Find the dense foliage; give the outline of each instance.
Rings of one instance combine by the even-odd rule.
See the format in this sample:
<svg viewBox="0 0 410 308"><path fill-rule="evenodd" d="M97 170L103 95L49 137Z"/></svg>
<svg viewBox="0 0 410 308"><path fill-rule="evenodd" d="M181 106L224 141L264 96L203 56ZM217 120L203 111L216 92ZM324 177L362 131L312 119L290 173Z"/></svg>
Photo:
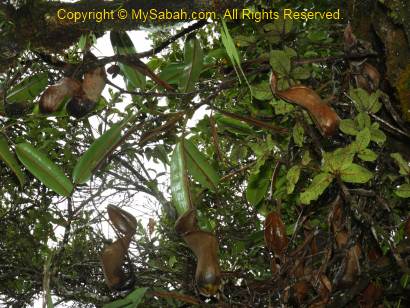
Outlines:
<svg viewBox="0 0 410 308"><path fill-rule="evenodd" d="M118 24L102 31L84 27L86 31L75 28L68 39L76 42L50 51L46 42L30 44L18 37L6 44L4 39L19 27L14 20L36 1L22 1L15 5L0 6L0 97L0 303L12 307L23 307L42 297L50 307L58 304L74 307L99 307L114 301L111 307L132 306L141 301L144 307L181 306L193 304L262 307L342 307L346 306L375 307L405 307L410 305L410 222L409 217L410 169L408 109L410 76L408 32L395 5L378 3L368 7L358 6L357 12L389 10L379 22L388 26L395 22L395 41L375 28L370 37L351 11L352 26L344 20L275 20L199 21L155 28L149 34L154 49L141 54ZM48 89L66 77L81 81L84 92L75 98L86 103L96 98L85 89L86 76L102 66L107 70L106 92L78 117L70 116L70 88L63 103L47 115L39 107ZM189 236L193 232L211 248L215 237L218 243L221 281L207 298L198 286L195 267L203 252ZM122 269L125 279L110 290L105 283L101 258L103 250L129 237ZM290 8L349 12L351 2L340 8L334 1L255 1L246 6L254 10ZM95 58L93 46L105 34L109 35L115 55ZM194 207L198 225L175 231L175 220ZM106 215L109 209L123 208L138 220L124 227L125 213ZM400 1L390 1L400 6L407 7Z"/></svg>

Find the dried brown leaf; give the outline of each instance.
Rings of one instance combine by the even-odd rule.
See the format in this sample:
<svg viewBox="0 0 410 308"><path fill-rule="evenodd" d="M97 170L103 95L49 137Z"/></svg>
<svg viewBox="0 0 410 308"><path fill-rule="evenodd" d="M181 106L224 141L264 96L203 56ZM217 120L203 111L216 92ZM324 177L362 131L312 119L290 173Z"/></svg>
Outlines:
<svg viewBox="0 0 410 308"><path fill-rule="evenodd" d="M265 241L267 248L279 256L283 255L287 247L288 243L288 238L286 234L286 229L284 224L280 216L277 212L273 211L266 217L265 224L265 229L264 233Z"/></svg>

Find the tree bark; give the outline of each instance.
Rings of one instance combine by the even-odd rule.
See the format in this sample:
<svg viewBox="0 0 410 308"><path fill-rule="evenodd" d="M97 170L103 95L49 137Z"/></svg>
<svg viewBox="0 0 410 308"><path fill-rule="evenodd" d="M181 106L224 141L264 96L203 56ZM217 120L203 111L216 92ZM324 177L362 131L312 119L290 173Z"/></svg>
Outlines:
<svg viewBox="0 0 410 308"><path fill-rule="evenodd" d="M126 30L137 29L141 27L165 26L169 24L174 24L185 20L150 20L146 22L132 19L131 11L140 9L146 12L155 8L158 12L168 10L172 12L185 11L189 16L191 12L208 11L219 13L228 8L244 6L242 0L181 0L177 1L157 0L138 0L118 2L96 1L82 1L71 3L50 2L38 0L30 0L22 7L16 8L11 5L0 4L0 10L14 26L14 30L9 32L6 39L1 41L8 43L14 42L13 49L22 50L29 44L33 48L38 48L57 52L69 47L83 34L92 31L98 34L110 30ZM91 12L112 11L116 12L120 9L125 9L128 13L128 17L123 20L116 18L102 22L98 22L94 19L88 19L83 22L76 22L58 19L57 12L62 9L66 12Z"/></svg>

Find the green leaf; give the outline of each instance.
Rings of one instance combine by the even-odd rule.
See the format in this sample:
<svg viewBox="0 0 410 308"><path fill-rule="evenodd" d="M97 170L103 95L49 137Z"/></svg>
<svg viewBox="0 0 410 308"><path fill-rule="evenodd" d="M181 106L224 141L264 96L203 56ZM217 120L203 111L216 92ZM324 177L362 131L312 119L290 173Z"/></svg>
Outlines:
<svg viewBox="0 0 410 308"><path fill-rule="evenodd" d="M24 185L25 179L24 173L22 172L19 164L15 157L11 151L8 143L6 139L1 135L0 136L0 159L4 161L8 167L12 170L17 177L19 181L21 187L25 186Z"/></svg>
<svg viewBox="0 0 410 308"><path fill-rule="evenodd" d="M195 37L190 37L186 39L184 49L184 61L185 65L184 70L180 79L179 87L181 91L185 93L192 92L195 88L195 84L198 80L203 66L203 51L199 40Z"/></svg>
<svg viewBox="0 0 410 308"><path fill-rule="evenodd" d="M300 194L300 200L302 204L310 204L311 201L317 200L317 199L325 190L330 184L333 180L333 176L331 174L324 172L322 172L315 176L309 186L304 192Z"/></svg>
<svg viewBox="0 0 410 308"><path fill-rule="evenodd" d="M295 49L285 46L283 50L284 50L289 57L290 58L297 57L297 53Z"/></svg>
<svg viewBox="0 0 410 308"><path fill-rule="evenodd" d="M375 91L377 92L373 92L370 94L369 103L369 111L374 114L378 112L381 109L382 105L380 101L379 102L380 93L381 95L380 90Z"/></svg>
<svg viewBox="0 0 410 308"><path fill-rule="evenodd" d="M66 197L70 196L73 190L73 185L65 175L63 171L56 165L43 153L38 150L28 143L21 143L16 145L16 152L19 159L26 168L38 179L46 186L58 194Z"/></svg>
<svg viewBox="0 0 410 308"><path fill-rule="evenodd" d="M28 77L14 87L9 91L6 99L8 103L18 102L25 101L31 101L35 98L45 89L48 84L48 77L47 73L41 73Z"/></svg>
<svg viewBox="0 0 410 308"><path fill-rule="evenodd" d="M302 160L302 162L301 162L303 166L307 166L311 161L312 159L310 155L310 152L307 150L306 150L303 155Z"/></svg>
<svg viewBox="0 0 410 308"><path fill-rule="evenodd" d="M340 148L337 149L333 152L324 152L323 155L323 159L324 161L323 166L323 170L331 173L334 174L338 173L338 171L344 167L344 166L349 165L352 163L355 153L354 148L352 147L346 146L348 147Z"/></svg>
<svg viewBox="0 0 410 308"><path fill-rule="evenodd" d="M255 43L256 42L256 38L254 36L244 35L236 35L234 39L235 42L237 47L246 47L251 45Z"/></svg>
<svg viewBox="0 0 410 308"><path fill-rule="evenodd" d="M402 175L410 175L410 167L409 162L405 161L401 154L399 153L392 153L390 156L394 159L399 168L399 173Z"/></svg>
<svg viewBox="0 0 410 308"><path fill-rule="evenodd" d="M81 51L85 51L86 43L87 45L88 34L82 34L77 44L77 45L80 50Z"/></svg>
<svg viewBox="0 0 410 308"><path fill-rule="evenodd" d="M291 69L291 59L290 57L285 51L281 50L272 50L270 54L270 64L272 67L273 71L274 71L282 76L285 76L289 74Z"/></svg>
<svg viewBox="0 0 410 308"><path fill-rule="evenodd" d="M355 122L351 119L344 119L340 121L340 125L339 128L344 134L351 135L357 135L359 131L357 129Z"/></svg>
<svg viewBox="0 0 410 308"><path fill-rule="evenodd" d="M365 112L361 112L356 116L354 121L356 122L358 130L362 130L367 127L367 128L371 127L371 120L369 115Z"/></svg>
<svg viewBox="0 0 410 308"><path fill-rule="evenodd" d="M294 190L295 186L296 185L298 181L300 176L301 168L299 165L296 165L290 168L286 176L288 184L287 189L287 194L291 194Z"/></svg>
<svg viewBox="0 0 410 308"><path fill-rule="evenodd" d="M261 202L264 198L268 190L272 175L273 171L272 166L270 162L265 162L265 164L258 169L253 171L248 180L248 184L246 193L246 197L249 203L255 206Z"/></svg>
<svg viewBox="0 0 410 308"><path fill-rule="evenodd" d="M118 55L131 55L136 54L136 50L130 38L126 32L111 31L110 36L111 43L115 54ZM128 89L131 90L136 88L145 89L146 81L145 76L133 68L125 64L119 63L119 66L123 76Z"/></svg>
<svg viewBox="0 0 410 308"><path fill-rule="evenodd" d="M370 142L371 138L371 134L369 128L365 128L357 134L355 143L357 147L358 150L362 150L367 148Z"/></svg>
<svg viewBox="0 0 410 308"><path fill-rule="evenodd" d="M288 113L294 110L295 107L293 105L282 100L277 100L273 99L270 103L274 108L276 116L277 115L283 115Z"/></svg>
<svg viewBox="0 0 410 308"><path fill-rule="evenodd" d="M363 89L361 88L357 88L355 89L351 89L350 91L350 95L356 105L357 109L361 112L370 112L375 113L379 111L382 105L379 101L380 92L378 91L370 94Z"/></svg>
<svg viewBox="0 0 410 308"><path fill-rule="evenodd" d="M357 164L353 163L346 165L340 170L340 174L342 181L351 183L355 183L362 184L368 182L373 176L372 172L371 172L365 168Z"/></svg>
<svg viewBox="0 0 410 308"><path fill-rule="evenodd" d="M169 63L168 65L163 68L160 74L160 78L170 84L178 84L179 81L182 74L184 70L185 64L183 63Z"/></svg>
<svg viewBox="0 0 410 308"><path fill-rule="evenodd" d="M371 162L376 160L378 156L375 152L369 149L364 149L359 152L358 157L364 161L368 161Z"/></svg>
<svg viewBox="0 0 410 308"><path fill-rule="evenodd" d="M263 82L252 87L252 93L255 98L259 100L271 100L273 97L272 90L271 92L270 84L267 82Z"/></svg>
<svg viewBox="0 0 410 308"><path fill-rule="evenodd" d="M256 132L247 124L239 120L238 120L218 114L216 114L215 117L218 127L220 126L233 133L243 135L250 135Z"/></svg>
<svg viewBox="0 0 410 308"><path fill-rule="evenodd" d="M103 308L136 308L141 302L148 288L137 288L129 294L123 299L117 300L113 302L104 305Z"/></svg>
<svg viewBox="0 0 410 308"><path fill-rule="evenodd" d="M304 130L302 126L298 121L295 126L293 128L293 137L295 144L301 147L303 146L304 136Z"/></svg>
<svg viewBox="0 0 410 308"><path fill-rule="evenodd" d="M309 33L308 31L307 38L310 40L314 42L318 42L326 40L328 37L328 33L324 31L310 31Z"/></svg>
<svg viewBox="0 0 410 308"><path fill-rule="evenodd" d="M271 31L278 35L285 34L287 34L292 31L293 24L293 20L288 18L284 19L285 18L278 18L272 23L265 24L263 27L265 31L269 32Z"/></svg>
<svg viewBox="0 0 410 308"><path fill-rule="evenodd" d="M226 24L224 20L222 19L221 37L222 43L224 46L226 50L228 56L232 63L236 73L240 81L242 75L244 78L246 82L247 80L246 76L243 71L241 66L241 62L238 51L237 50L234 42L230 34ZM239 71L241 74L241 75L239 75Z"/></svg>
<svg viewBox="0 0 410 308"><path fill-rule="evenodd" d="M215 191L219 181L219 176L213 167L208 163L209 159L204 156L196 147L190 140L184 140L183 145L185 150L186 160L188 170L197 181L203 186L211 190Z"/></svg>
<svg viewBox="0 0 410 308"><path fill-rule="evenodd" d="M292 76L294 79L301 80L308 79L310 76L310 72L308 68L299 66L292 70Z"/></svg>
<svg viewBox="0 0 410 308"><path fill-rule="evenodd" d="M371 131L371 141L372 141L376 142L379 146L386 142L386 136L384 133L384 132L377 128L374 128L372 124ZM373 124L377 124L379 123L375 123Z"/></svg>
<svg viewBox="0 0 410 308"><path fill-rule="evenodd" d="M398 187L398 188L395 192L398 197L405 198L410 198L410 184L402 184L402 185Z"/></svg>
<svg viewBox="0 0 410 308"><path fill-rule="evenodd" d="M88 181L91 177L96 168L98 168L103 160L105 160L107 155L112 152L115 147L121 138L121 132L123 128L124 122L120 122L115 124L108 130L91 144L91 145L86 151L79 159L74 168L72 177L74 182L78 184L82 184Z"/></svg>
<svg viewBox="0 0 410 308"><path fill-rule="evenodd" d="M179 142L175 147L171 157L170 177L171 193L173 202L176 209L179 215L181 215L191 208L191 199L189 186L189 182L186 167L186 159L184 153L182 142Z"/></svg>

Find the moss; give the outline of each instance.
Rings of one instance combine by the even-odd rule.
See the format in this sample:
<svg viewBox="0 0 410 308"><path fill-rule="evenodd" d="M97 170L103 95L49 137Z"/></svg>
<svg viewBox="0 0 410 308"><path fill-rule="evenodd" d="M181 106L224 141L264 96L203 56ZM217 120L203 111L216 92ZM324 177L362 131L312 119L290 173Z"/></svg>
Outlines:
<svg viewBox="0 0 410 308"><path fill-rule="evenodd" d="M410 22L409 24L410 16L410 1L406 0L385 0L387 1L383 1L384 5L390 9L391 11L389 15L392 19L395 24L400 25L401 25L406 33L407 39L410 43Z"/></svg>
<svg viewBox="0 0 410 308"><path fill-rule="evenodd" d="M403 118L404 118L408 121L410 121L410 63L406 68L406 69L402 71L400 75L397 83L396 86L398 92L401 105L403 113Z"/></svg>

